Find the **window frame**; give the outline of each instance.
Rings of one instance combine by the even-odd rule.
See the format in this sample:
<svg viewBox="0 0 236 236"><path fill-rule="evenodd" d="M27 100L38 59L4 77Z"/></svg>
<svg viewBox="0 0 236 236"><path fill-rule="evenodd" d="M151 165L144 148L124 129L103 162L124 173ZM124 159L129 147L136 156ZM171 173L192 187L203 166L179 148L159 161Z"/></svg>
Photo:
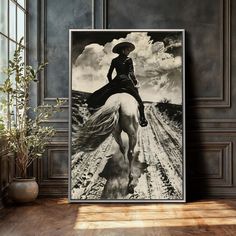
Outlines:
<svg viewBox="0 0 236 236"><path fill-rule="evenodd" d="M15 45L15 46L19 45L18 38L18 12L21 11L23 12L24 16L24 40L23 44L24 50L24 62L27 62L27 50L28 52L27 43L28 38L27 35L27 20L28 16L27 5L27 0L24 0L24 6L20 5L17 0L8 0L6 1L7 7L6 6L7 12L7 20L6 27L7 25L6 33L0 31L0 36L7 40L7 44L6 42L7 48L7 64L4 66L8 67L9 66L9 62L11 50L10 46L13 42ZM11 25L10 18L10 4L12 4L13 3L15 7L15 28L16 30L15 35L15 39L10 36L10 23ZM0 70L1 70L5 67L1 67ZM2 83L0 80L0 84Z"/></svg>

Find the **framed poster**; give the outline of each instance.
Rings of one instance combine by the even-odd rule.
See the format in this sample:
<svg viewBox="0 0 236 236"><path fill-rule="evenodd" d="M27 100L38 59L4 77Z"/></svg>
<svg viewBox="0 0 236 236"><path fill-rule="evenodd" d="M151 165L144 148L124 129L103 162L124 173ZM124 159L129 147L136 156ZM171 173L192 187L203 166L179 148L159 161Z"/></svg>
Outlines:
<svg viewBox="0 0 236 236"><path fill-rule="evenodd" d="M69 202L185 202L185 70L185 39L184 30L74 30L70 31L70 93L69 178Z"/></svg>

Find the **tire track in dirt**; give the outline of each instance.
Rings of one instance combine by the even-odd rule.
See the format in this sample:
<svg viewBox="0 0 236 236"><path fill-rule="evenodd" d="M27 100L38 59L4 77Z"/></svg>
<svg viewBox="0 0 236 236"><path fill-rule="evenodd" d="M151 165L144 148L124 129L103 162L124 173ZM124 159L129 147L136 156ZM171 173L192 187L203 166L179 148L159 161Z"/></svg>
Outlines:
<svg viewBox="0 0 236 236"><path fill-rule="evenodd" d="M157 150L154 149L152 141L154 137L150 134L152 134L150 126L149 126L144 129L141 129L141 136L142 140L140 148L145 150L144 154L144 158L149 166L148 168L147 179L150 196L151 199L161 199L165 198L165 189L163 185L163 183L161 179L161 175L160 170L156 168L157 159L156 152Z"/></svg>
<svg viewBox="0 0 236 236"><path fill-rule="evenodd" d="M176 148L172 141L167 136L164 129L162 129L159 123L160 121L155 119L153 115L153 110L149 106L146 113L149 120L150 127L154 137L152 141L152 148L155 153L155 158L156 156L155 162L157 170L161 172L161 179L166 190L168 194L168 199L173 197L177 199L181 198L182 188L182 179L178 171L178 168L180 165L182 170L182 164L179 159L176 155ZM171 149L166 147L169 145ZM167 194L164 194L165 199Z"/></svg>
<svg viewBox="0 0 236 236"><path fill-rule="evenodd" d="M169 161L170 166L172 163L179 177L182 177L182 149L180 152L178 145L170 138L170 134L166 131L166 125L163 125L163 121L161 119L157 119L154 115L153 109L151 106L147 113L150 120L151 120L151 124L152 130L155 135L155 138L159 140L159 142L162 146L165 151L170 162ZM173 131L172 134L174 133Z"/></svg>

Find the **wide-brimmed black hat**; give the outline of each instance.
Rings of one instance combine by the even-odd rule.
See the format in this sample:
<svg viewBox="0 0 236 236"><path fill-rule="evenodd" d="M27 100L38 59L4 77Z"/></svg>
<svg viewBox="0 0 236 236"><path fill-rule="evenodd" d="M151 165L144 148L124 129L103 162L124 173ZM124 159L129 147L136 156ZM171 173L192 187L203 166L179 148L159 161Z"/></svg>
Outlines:
<svg viewBox="0 0 236 236"><path fill-rule="evenodd" d="M134 44L133 44L129 42L122 42L120 43L119 43L113 47L112 51L113 53L117 53L119 54L123 48L127 48L127 47L131 49L129 50L133 51L135 48Z"/></svg>

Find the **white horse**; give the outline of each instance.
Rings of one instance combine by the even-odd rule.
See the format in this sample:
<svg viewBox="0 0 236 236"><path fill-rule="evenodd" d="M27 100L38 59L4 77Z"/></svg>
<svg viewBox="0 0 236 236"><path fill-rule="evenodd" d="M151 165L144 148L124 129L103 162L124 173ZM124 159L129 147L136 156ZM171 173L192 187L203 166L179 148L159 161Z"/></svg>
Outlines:
<svg viewBox="0 0 236 236"><path fill-rule="evenodd" d="M129 191L133 191L131 183L133 178L133 172L134 151L137 141L137 133L139 124L138 119L139 112L138 111L138 104L135 98L129 94L125 93L119 93L113 95L109 97L105 104L97 111L92 115L89 118L85 123L83 127L78 131L75 144L78 150L86 152L95 150L111 133L119 146L120 150L125 157L125 148L123 144L121 136L121 132L124 131L128 135L129 145L127 154L129 162L129 182L128 187Z"/></svg>

